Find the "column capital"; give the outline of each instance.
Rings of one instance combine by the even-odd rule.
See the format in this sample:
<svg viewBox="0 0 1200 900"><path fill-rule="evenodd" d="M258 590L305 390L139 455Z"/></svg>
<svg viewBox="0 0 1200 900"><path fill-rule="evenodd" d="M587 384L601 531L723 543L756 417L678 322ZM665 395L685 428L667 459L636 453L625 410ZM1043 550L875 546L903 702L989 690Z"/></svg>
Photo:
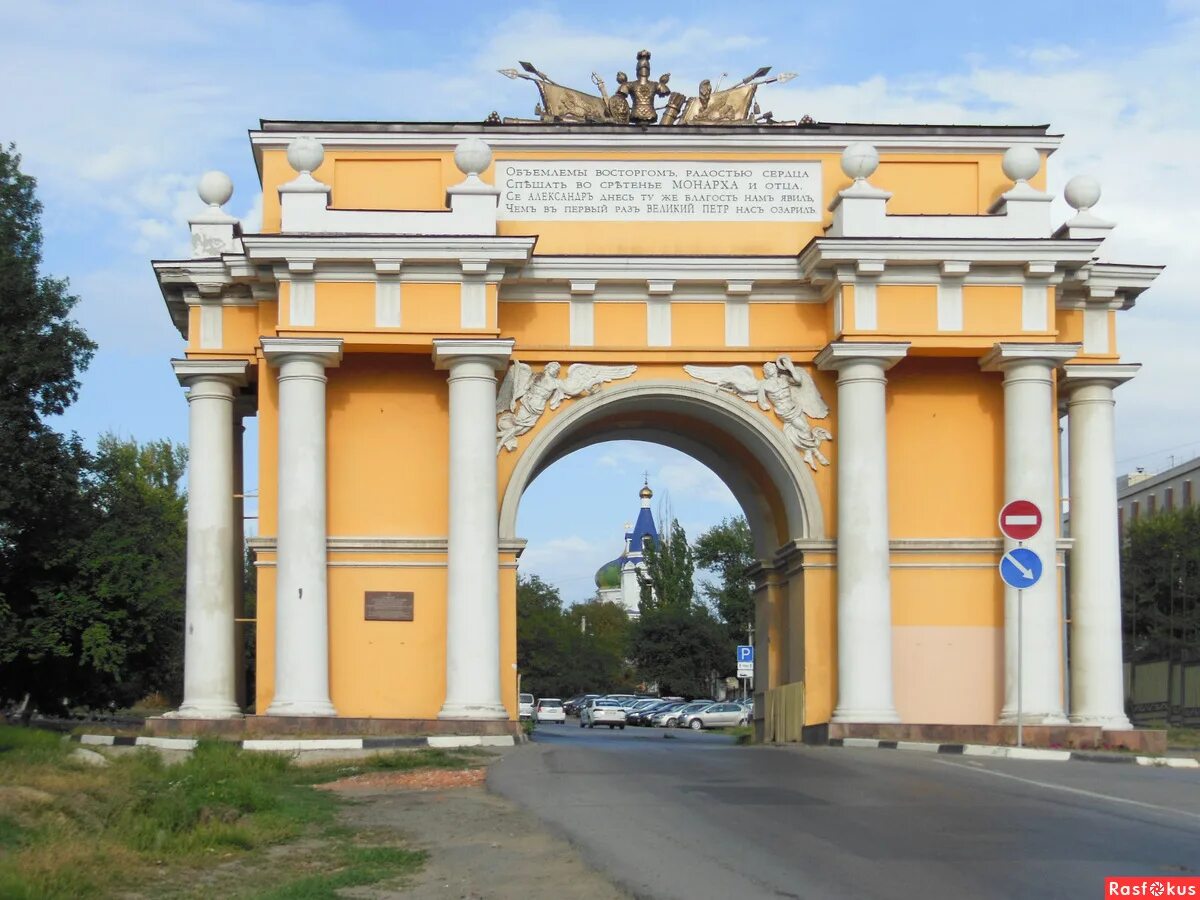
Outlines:
<svg viewBox="0 0 1200 900"><path fill-rule="evenodd" d="M510 360L515 341L511 339L434 339L433 344L433 358L436 369L447 369L457 362L468 360L483 362L498 370L504 367Z"/></svg>
<svg viewBox="0 0 1200 900"><path fill-rule="evenodd" d="M1134 364L1069 364L1064 366L1061 384L1066 391L1071 392L1078 388L1095 385L1102 385L1114 388L1134 378L1140 370L1141 363Z"/></svg>
<svg viewBox="0 0 1200 900"><path fill-rule="evenodd" d="M250 364L247 360L197 359L172 359L171 364L179 383L185 387L200 379L219 379L225 381L232 386L240 387L248 384L248 371Z"/></svg>
<svg viewBox="0 0 1200 900"><path fill-rule="evenodd" d="M830 343L815 356L814 363L820 370L836 370L847 364L866 361L875 361L885 370L890 368L907 355L911 342L852 342L840 341Z"/></svg>
<svg viewBox="0 0 1200 900"><path fill-rule="evenodd" d="M264 357L269 365L278 366L292 357L306 357L318 362L327 367L335 367L340 363L342 356L343 339L337 338L270 338L264 337L261 341Z"/></svg>
<svg viewBox="0 0 1200 900"><path fill-rule="evenodd" d="M996 344L980 361L981 368L985 371L1004 371L1008 366L1023 363L1039 363L1053 369L1077 355L1082 345L1078 343L1026 343L1002 342Z"/></svg>

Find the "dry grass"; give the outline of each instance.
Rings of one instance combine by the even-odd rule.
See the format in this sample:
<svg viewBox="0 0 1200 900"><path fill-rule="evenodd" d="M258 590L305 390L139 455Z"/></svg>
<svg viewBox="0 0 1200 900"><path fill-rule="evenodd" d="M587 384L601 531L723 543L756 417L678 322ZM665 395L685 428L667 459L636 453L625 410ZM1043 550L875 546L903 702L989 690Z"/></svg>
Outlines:
<svg viewBox="0 0 1200 900"><path fill-rule="evenodd" d="M302 769L276 754L247 753L228 743L204 742L184 761L170 767L151 749L111 758L108 766L95 768L70 757L75 746L54 733L0 726L0 896L8 900L126 896L143 889L150 896L257 896L262 888L271 896L332 897L337 887L367 884L419 867L422 856L392 841L392 846L364 846L358 834L339 828L334 818L339 802L331 792L314 790L314 785L371 771L406 772L433 767L463 770L479 764L479 758L434 751L389 753L347 766L334 764ZM216 883L209 876L218 865L261 856L267 849L320 836L319 851L295 854L295 868L249 865ZM292 894L286 893L290 875L300 875Z"/></svg>

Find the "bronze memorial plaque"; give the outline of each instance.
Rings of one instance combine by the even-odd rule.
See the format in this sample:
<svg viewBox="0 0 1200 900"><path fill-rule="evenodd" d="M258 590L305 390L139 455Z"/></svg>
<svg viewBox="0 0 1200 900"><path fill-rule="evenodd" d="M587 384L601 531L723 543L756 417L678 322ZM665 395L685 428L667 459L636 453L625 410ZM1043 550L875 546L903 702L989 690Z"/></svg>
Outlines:
<svg viewBox="0 0 1200 900"><path fill-rule="evenodd" d="M413 621L414 615L414 592L376 591L365 591L365 620L400 621Z"/></svg>

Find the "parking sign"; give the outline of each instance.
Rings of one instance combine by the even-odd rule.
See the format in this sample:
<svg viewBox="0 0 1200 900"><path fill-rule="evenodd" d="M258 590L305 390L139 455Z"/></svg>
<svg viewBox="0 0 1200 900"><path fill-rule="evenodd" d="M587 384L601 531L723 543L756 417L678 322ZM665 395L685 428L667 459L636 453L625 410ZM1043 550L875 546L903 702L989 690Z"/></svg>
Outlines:
<svg viewBox="0 0 1200 900"><path fill-rule="evenodd" d="M737 663L754 663L754 647L751 645L737 645Z"/></svg>

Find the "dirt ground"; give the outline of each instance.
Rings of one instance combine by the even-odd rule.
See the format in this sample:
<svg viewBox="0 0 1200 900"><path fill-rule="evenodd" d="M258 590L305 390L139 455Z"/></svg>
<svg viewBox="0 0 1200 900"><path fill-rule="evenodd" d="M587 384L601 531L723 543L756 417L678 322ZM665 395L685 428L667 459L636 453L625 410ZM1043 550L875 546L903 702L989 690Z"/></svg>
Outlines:
<svg viewBox="0 0 1200 900"><path fill-rule="evenodd" d="M347 825L375 830L394 829L404 834L412 847L426 850L430 855L421 872L411 877L403 889L357 888L342 890L341 896L378 900L401 897L422 900L557 900L563 898L602 900L630 897L587 866L571 843L550 833L538 820L509 801L487 792L480 770L476 777L449 779L450 784L463 783L467 786L445 786L446 779L420 778L375 775L339 782L335 789L348 802L340 816Z"/></svg>

